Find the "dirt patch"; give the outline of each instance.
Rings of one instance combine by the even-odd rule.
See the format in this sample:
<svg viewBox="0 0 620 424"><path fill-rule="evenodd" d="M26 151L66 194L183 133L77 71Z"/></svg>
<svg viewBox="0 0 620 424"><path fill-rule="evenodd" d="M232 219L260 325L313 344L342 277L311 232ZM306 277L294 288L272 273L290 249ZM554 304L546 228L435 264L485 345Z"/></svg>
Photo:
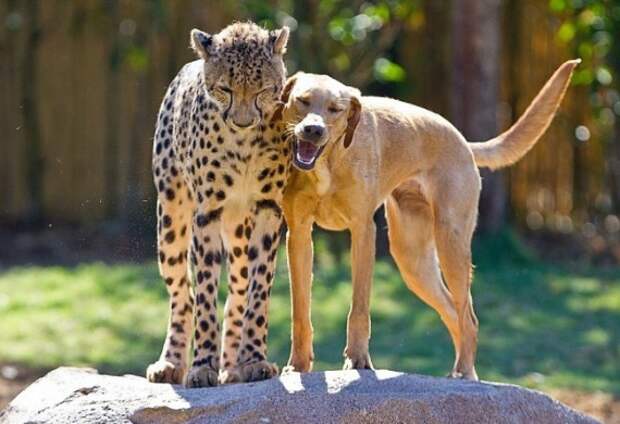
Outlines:
<svg viewBox="0 0 620 424"><path fill-rule="evenodd" d="M589 393L569 390L558 390L549 391L548 394L561 402L600 420L605 423L620 423L620 397L608 393L600 392Z"/></svg>
<svg viewBox="0 0 620 424"><path fill-rule="evenodd" d="M34 369L12 364L0 364L0 410L4 409L9 402L14 398L25 388L41 376L47 373L48 370Z"/></svg>

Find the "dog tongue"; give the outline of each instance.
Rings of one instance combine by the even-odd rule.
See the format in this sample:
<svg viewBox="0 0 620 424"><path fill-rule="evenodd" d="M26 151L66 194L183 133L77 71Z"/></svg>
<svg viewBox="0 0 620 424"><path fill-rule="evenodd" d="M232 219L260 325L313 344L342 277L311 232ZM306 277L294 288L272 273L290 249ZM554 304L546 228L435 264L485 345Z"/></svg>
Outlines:
<svg viewBox="0 0 620 424"><path fill-rule="evenodd" d="M303 141L299 141L297 148L297 159L302 162L308 164L314 160L319 148L312 143Z"/></svg>

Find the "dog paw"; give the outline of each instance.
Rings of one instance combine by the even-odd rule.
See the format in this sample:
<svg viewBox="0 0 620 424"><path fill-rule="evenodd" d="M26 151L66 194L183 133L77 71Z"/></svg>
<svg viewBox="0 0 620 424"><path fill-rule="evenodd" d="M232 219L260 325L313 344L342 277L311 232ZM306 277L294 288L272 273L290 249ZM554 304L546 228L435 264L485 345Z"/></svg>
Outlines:
<svg viewBox="0 0 620 424"><path fill-rule="evenodd" d="M146 371L146 376L148 381L154 383L158 383L181 384L185 373L185 367L180 366L164 360L159 360L156 362L149 365Z"/></svg>
<svg viewBox="0 0 620 424"><path fill-rule="evenodd" d="M283 374L285 371L290 372L310 372L313 367L312 355L310 357L302 360L298 358L292 357L290 358L286 367L282 371Z"/></svg>
<svg viewBox="0 0 620 424"><path fill-rule="evenodd" d="M276 364L266 361L260 361L258 362L248 363L240 365L239 366L222 371L219 378L220 384L230 384L235 383L259 381L268 379L278 375L278 368Z"/></svg>
<svg viewBox="0 0 620 424"><path fill-rule="evenodd" d="M368 352L357 354L345 354L345 362L344 360L343 370L364 369L374 369L370 356Z"/></svg>
<svg viewBox="0 0 620 424"><path fill-rule="evenodd" d="M294 366L288 365L287 365L283 367L280 373L280 375L284 376L287 375L294 373L301 372L297 370L296 370Z"/></svg>
<svg viewBox="0 0 620 424"><path fill-rule="evenodd" d="M472 367L472 370L465 372L454 370L448 375L449 378L458 379L468 380L473 381L479 381L476 371Z"/></svg>
<svg viewBox="0 0 620 424"><path fill-rule="evenodd" d="M218 371L208 366L203 365L201 366L195 366L190 369L186 377L184 382L185 386L189 388L210 387L216 386L218 383Z"/></svg>

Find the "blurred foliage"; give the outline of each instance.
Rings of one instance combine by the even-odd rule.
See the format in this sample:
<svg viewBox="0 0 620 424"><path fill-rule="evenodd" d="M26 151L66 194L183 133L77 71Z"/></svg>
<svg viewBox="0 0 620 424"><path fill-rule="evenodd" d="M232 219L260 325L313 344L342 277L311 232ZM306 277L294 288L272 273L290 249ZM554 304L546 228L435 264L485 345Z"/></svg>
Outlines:
<svg viewBox="0 0 620 424"><path fill-rule="evenodd" d="M549 9L564 20L557 31L557 38L559 42L567 44L572 48L576 57L580 57L583 61L582 65L576 69L573 83L577 85L585 85L590 87L592 95L590 100L592 106L596 112L595 116L599 127L608 140L612 134L614 125L620 114L619 77L620 79L620 2L616 0L549 0ZM577 128L576 135L578 140L585 141L590 137L590 131L586 128Z"/></svg>
<svg viewBox="0 0 620 424"><path fill-rule="evenodd" d="M5 32L0 31L0 77L4 116L0 128L6 136L7 153L0 159L0 218L20 222L31 206L30 192L38 192L45 222L78 222L99 225L103 220L118 221L135 229L131 234L152 235L154 191L150 175L152 124L165 87L184 63L195 58L188 46L188 30L194 26L215 32L233 20L250 19L272 29L286 24L292 29L287 60L290 74L298 70L327 73L372 95L386 95L419 104L456 121L449 113L454 96L451 80L460 72L453 60L453 3L446 0L245 0L177 0L96 0L88 2L29 2L13 0L0 10ZM501 4L510 21L497 35L511 41L501 46L507 49L498 67L516 69L504 84L510 99L501 98L517 113L517 106L530 99L550 68L571 54L585 59L573 80L581 87L569 91L559 114L543 140L512 171L509 184L514 222L539 233L544 227L559 233L583 233L591 251L602 252L616 261L620 256L620 124L619 80L620 76L620 0L514 0ZM40 39L39 51L30 56L38 60L27 73L20 61L25 37L32 33ZM24 123L23 90L31 88L39 110ZM25 130L32 127L41 132L37 150L30 154L23 149L32 139ZM42 159L31 167L44 175L40 182L23 172L31 155ZM349 245L334 237L335 252L345 253ZM83 157L102 156L85 169ZM40 15L40 28L32 27L32 15ZM38 14L28 10L26 4L38 4ZM531 63L539 63L534 72L522 68ZM497 115L508 116L502 102ZM37 76L32 83L24 80L23 75Z"/></svg>
<svg viewBox="0 0 620 424"><path fill-rule="evenodd" d="M295 49L289 49L290 72L302 69L307 72L326 73L349 84L363 88L372 82L387 83L396 83L404 81L406 76L405 71L394 59L394 43L405 28L419 25L423 18L420 0L356 1L323 0L319 1L278 1L274 4L256 0L243 2L246 15L252 16L261 24L270 28L285 25L289 26L293 32Z"/></svg>
<svg viewBox="0 0 620 424"><path fill-rule="evenodd" d="M584 188L588 186L586 182L593 175L600 174L602 183L598 195L590 197L588 202L584 202L583 216L588 216L581 231L593 241L592 246L608 243L617 245L620 238L620 221L617 214L620 207L620 0L548 0L548 10L561 21L555 35L557 43L572 52L572 56L582 58L582 64L576 68L572 83L583 88L587 93L587 113L581 116L582 121L574 126L574 137L577 147L589 145L590 154L595 149L600 149L604 160L597 169L576 166L574 170L574 178L577 190L582 190L575 197L585 199L589 197ZM584 151L577 159L587 161L588 152Z"/></svg>
<svg viewBox="0 0 620 424"><path fill-rule="evenodd" d="M286 25L292 30L295 45L303 47L289 50L287 58L292 72L302 68L309 72L326 72L351 84L363 87L373 81L386 83L405 81L405 70L393 60L393 44L405 26L419 26L423 19L421 0L357 1L317 0L311 1L286 0L274 2L266 2L262 0L250 0L239 3L240 9L236 12L241 16L246 16L263 26L271 29ZM149 59L145 38L141 37L135 19L125 19L120 22L117 34L113 34L116 41L111 60L113 66L126 63L136 72L145 70ZM145 2L142 12L156 31L165 31L170 24L170 5L161 0ZM90 18L102 20L118 17L119 1L102 1L96 15ZM74 20L74 31L78 33L81 25L88 21L87 16L77 16ZM328 35L317 38L317 34ZM102 31L108 28L102 24Z"/></svg>

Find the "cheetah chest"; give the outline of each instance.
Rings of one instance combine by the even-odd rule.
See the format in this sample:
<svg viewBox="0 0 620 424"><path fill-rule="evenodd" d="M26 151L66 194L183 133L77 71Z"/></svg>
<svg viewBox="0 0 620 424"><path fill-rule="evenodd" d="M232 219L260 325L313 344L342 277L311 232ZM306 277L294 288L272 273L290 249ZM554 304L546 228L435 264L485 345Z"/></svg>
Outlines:
<svg viewBox="0 0 620 424"><path fill-rule="evenodd" d="M187 124L178 126L182 130L179 157L182 161L187 181L195 200L200 204L206 203L211 205L224 204L245 209L249 205L260 199L268 198L278 200L286 181L289 150L285 142L279 135L277 127L261 126L251 130L240 131L228 127L223 121L215 103L200 95L196 100Z"/></svg>

